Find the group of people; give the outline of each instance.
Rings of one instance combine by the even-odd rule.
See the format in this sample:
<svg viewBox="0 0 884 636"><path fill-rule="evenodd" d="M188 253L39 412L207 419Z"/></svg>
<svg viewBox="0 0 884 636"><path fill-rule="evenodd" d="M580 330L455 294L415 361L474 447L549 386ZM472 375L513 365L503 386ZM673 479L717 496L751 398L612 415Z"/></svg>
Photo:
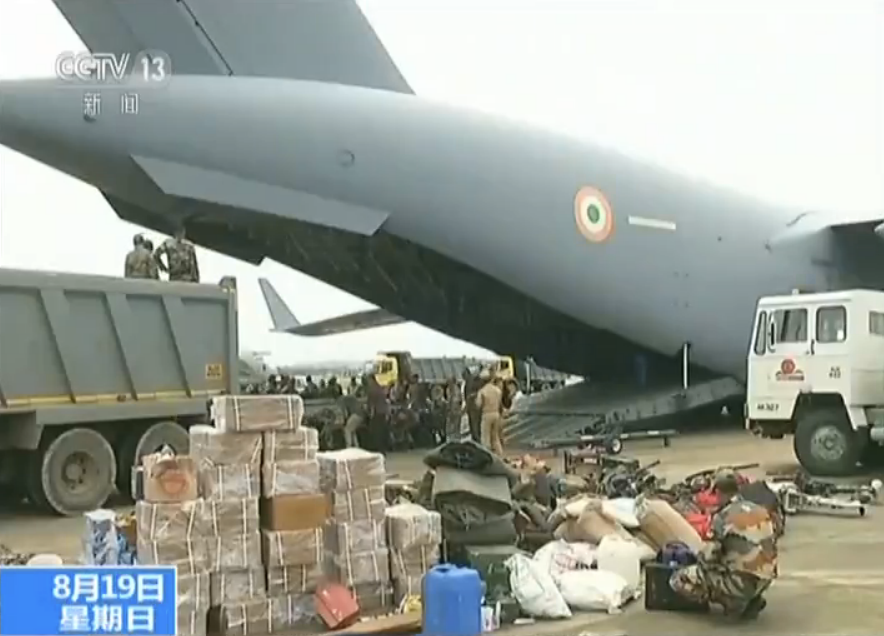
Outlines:
<svg viewBox="0 0 884 636"><path fill-rule="evenodd" d="M503 421L522 394L515 380L504 381L486 369L480 371L466 369L460 379L451 376L444 386L427 384L417 375L412 375L407 381L388 387L380 386L373 373L351 378L345 387L335 376L317 381L306 375L304 386L298 387L294 377L285 374L273 375L260 385L250 384L244 390L250 394L298 394L305 399L337 399L335 407L324 409L318 423L329 448L337 446L335 438L351 447L362 446L361 439L378 451L435 445L444 441L461 439L461 423L464 416L468 419L470 437L500 455L504 452Z"/></svg>
<svg viewBox="0 0 884 636"><path fill-rule="evenodd" d="M152 241L141 234L134 235L132 248L125 258L124 277L129 278L150 279L159 280L161 273L167 274L169 281L193 282L199 282L200 278L199 269L195 249L192 243L186 240L184 230L180 228L174 236L165 240L159 247L155 249Z"/></svg>

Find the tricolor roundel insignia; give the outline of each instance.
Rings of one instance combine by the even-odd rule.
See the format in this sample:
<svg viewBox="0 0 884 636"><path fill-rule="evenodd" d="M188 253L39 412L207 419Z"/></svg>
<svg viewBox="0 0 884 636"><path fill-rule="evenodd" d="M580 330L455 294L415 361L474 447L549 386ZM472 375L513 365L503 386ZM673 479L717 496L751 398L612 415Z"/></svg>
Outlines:
<svg viewBox="0 0 884 636"><path fill-rule="evenodd" d="M611 207L608 201L601 191L596 188L587 186L580 189L575 198L575 219L580 233L589 241L599 243L608 239L614 231L614 219Z"/></svg>

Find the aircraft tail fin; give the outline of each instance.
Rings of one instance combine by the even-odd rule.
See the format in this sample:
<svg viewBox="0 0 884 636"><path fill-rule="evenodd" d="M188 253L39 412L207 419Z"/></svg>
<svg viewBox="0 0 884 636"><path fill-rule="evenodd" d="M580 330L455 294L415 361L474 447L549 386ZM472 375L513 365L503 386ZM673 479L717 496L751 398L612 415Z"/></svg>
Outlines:
<svg viewBox="0 0 884 636"><path fill-rule="evenodd" d="M161 51L171 59L173 74L232 75L287 78L359 86L403 93L413 93L355 0L263 0L251 2L240 0L52 0L88 48L94 52L128 53L133 56L143 51Z"/></svg>
<svg viewBox="0 0 884 636"><path fill-rule="evenodd" d="M380 308L351 313L305 324L300 323L272 285L266 278L259 278L259 284L270 314L274 331L303 336L323 336L347 333L407 322L404 318Z"/></svg>
<svg viewBox="0 0 884 636"><path fill-rule="evenodd" d="M260 278L258 282L260 287L272 321L274 331L288 332L301 326L301 324L294 315L267 278Z"/></svg>

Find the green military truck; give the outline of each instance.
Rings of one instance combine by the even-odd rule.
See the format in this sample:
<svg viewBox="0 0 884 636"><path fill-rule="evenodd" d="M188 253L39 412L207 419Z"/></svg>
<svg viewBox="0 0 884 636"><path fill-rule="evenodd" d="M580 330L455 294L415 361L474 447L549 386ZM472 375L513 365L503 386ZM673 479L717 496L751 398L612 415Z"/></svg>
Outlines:
<svg viewBox="0 0 884 636"><path fill-rule="evenodd" d="M71 274L0 269L0 493L12 498L27 497L34 505L61 515L72 515L102 506L115 489L129 495L131 469L141 457L166 445L181 453L188 451L188 427L207 420L207 403L212 396L236 392L238 357L236 286L234 278L223 279L220 285L178 283Z"/></svg>

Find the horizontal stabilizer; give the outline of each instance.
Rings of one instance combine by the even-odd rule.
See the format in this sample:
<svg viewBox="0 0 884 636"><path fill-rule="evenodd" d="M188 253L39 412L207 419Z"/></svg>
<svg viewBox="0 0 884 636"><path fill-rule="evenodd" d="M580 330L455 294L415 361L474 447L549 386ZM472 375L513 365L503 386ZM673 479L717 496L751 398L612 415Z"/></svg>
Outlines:
<svg viewBox="0 0 884 636"><path fill-rule="evenodd" d="M272 285L266 278L259 278L259 284L270 314L274 331L303 336L324 336L344 333L404 323L404 319L383 309L376 309L363 311L305 324L300 323Z"/></svg>
<svg viewBox="0 0 884 636"><path fill-rule="evenodd" d="M174 75L231 75L298 79L358 86L411 94L411 90L355 0L260 0L249 2L242 0L52 0L87 47L94 52L137 53L148 50L163 52L172 60Z"/></svg>
<svg viewBox="0 0 884 636"><path fill-rule="evenodd" d="M284 187L272 185L223 172L146 156L132 157L165 194L243 209L256 211L367 236L375 234L387 219L388 214L375 209L324 198Z"/></svg>

